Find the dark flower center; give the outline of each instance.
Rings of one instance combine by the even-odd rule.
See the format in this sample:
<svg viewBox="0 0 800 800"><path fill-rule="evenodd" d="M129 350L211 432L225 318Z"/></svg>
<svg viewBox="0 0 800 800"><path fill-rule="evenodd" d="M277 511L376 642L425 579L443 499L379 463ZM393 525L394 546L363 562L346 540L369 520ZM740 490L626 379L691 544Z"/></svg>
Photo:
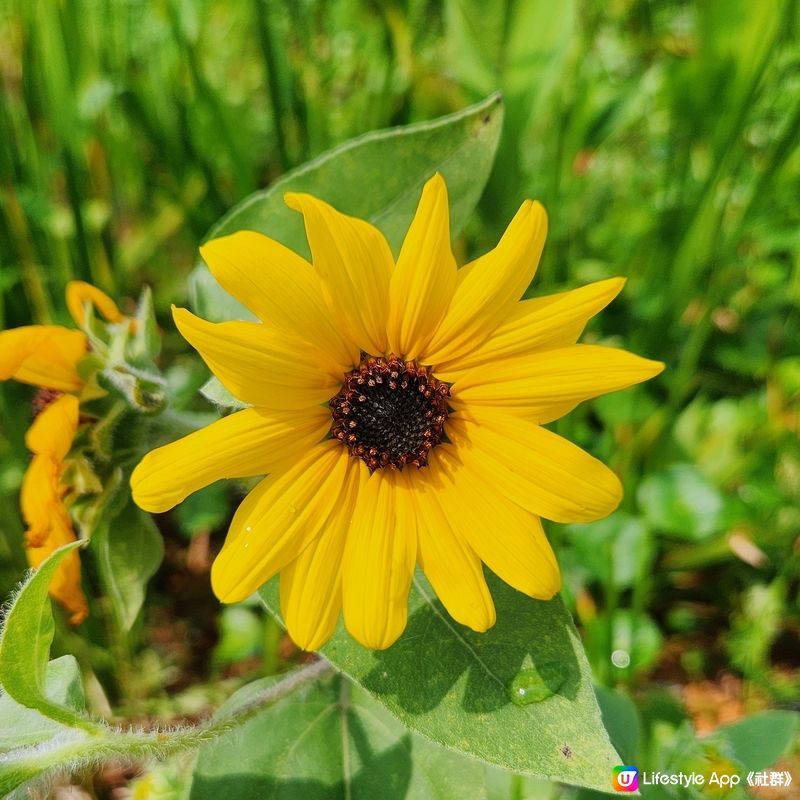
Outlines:
<svg viewBox="0 0 800 800"><path fill-rule="evenodd" d="M426 367L394 357L386 358L365 358L357 368L346 375L342 389L329 403L333 418L331 435L349 447L353 455L363 459L371 471L384 467L401 469L408 463L420 467L426 465L429 451L441 441L443 426L448 414L449 386L434 377Z"/></svg>

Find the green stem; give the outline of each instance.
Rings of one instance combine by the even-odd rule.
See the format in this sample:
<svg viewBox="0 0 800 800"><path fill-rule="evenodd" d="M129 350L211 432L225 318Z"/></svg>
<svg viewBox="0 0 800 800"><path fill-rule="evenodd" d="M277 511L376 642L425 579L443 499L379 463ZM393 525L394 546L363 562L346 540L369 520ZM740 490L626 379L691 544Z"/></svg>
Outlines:
<svg viewBox="0 0 800 800"><path fill-rule="evenodd" d="M245 704L228 713L219 713L205 723L172 731L156 731L140 733L107 727L94 723L86 732L92 734L91 739L84 736L76 737L55 747L50 743L37 747L20 749L6 754L3 761L3 773L25 775L30 779L46 771L72 765L79 765L83 768L117 758L132 760L155 758L164 759L184 750L193 749L245 723L266 707L282 700L301 688L322 679L333 671L328 661L320 660L291 673L254 696ZM0 790L7 789L0 773Z"/></svg>

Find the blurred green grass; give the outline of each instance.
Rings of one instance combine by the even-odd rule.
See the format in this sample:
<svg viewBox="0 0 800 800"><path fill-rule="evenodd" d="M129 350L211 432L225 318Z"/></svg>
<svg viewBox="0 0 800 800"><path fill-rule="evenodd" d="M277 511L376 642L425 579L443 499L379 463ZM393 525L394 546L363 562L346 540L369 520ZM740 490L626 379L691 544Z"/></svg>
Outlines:
<svg viewBox="0 0 800 800"><path fill-rule="evenodd" d="M310 157L362 132L444 114L501 88L508 111L498 160L476 217L458 245L460 261L491 246L524 196L541 198L550 213L551 233L532 294L621 274L630 279L621 298L591 325L585 340L612 342L668 363L666 375L651 384L586 405L557 427L613 466L627 487L623 510L604 524L550 529L565 569L566 588L600 681L641 685L658 674L688 680L733 670L774 703L798 703L800 472L797 401L800 394L800 53L795 45L800 19L797 2L615 0L611 3L453 0L301 2L194 0L71 0L59 3L6 0L0 6L0 256L0 326L64 320L63 289L70 278L88 279L118 297L134 297L143 283L152 284L166 330L168 304L183 301L198 242L212 223L242 197ZM9 590L22 573L17 487L25 461L26 389L0 386L0 585ZM611 653L628 652L629 666L614 666Z"/></svg>

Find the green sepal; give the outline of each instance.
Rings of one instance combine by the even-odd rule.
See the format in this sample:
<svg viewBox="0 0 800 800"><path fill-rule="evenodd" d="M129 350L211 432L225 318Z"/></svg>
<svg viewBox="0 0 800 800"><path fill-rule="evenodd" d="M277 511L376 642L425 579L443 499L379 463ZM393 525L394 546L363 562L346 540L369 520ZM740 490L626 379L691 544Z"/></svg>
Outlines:
<svg viewBox="0 0 800 800"><path fill-rule="evenodd" d="M167 403L164 380L160 375L150 372L141 371L127 364L116 363L108 366L97 374L98 383L102 388L123 398L128 405L137 412L145 414L157 414L165 408Z"/></svg>
<svg viewBox="0 0 800 800"><path fill-rule="evenodd" d="M200 393L208 400L221 410L239 410L250 407L248 404L244 403L234 396L228 391L217 377L212 375L200 389Z"/></svg>
<svg viewBox="0 0 800 800"><path fill-rule="evenodd" d="M140 295L137 307L135 332L131 338L128 347L128 357L136 365L147 366L151 365L160 352L161 342L158 331L150 286L145 286Z"/></svg>

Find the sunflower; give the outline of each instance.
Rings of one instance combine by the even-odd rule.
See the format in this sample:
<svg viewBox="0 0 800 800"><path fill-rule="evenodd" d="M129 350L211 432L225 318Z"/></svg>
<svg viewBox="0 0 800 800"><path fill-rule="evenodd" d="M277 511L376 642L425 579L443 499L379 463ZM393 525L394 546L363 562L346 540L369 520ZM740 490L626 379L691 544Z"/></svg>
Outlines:
<svg viewBox="0 0 800 800"><path fill-rule="evenodd" d="M587 399L635 384L661 372L663 365L614 348L575 344L588 319L612 300L625 283L619 277L544 298L520 300L534 275L546 236L546 215L540 203L524 201L495 249L458 270L451 249L447 188L438 173L426 185L396 262L381 231L307 194L286 194L286 203L303 215L314 266L281 244L255 232L243 231L208 242L200 251L217 281L261 320L210 323L181 308L172 309L177 328L231 393L250 406L146 455L131 477L134 500L145 510L161 513L216 479L265 475L239 506L211 573L212 588L223 603L243 600L279 571L281 612L291 637L305 650L317 649L332 635L341 611L348 631L368 648L388 648L405 629L409 588L417 561L452 618L481 633L493 625L496 614L481 562L515 588L534 598L549 599L561 588L558 566L539 519L586 523L615 510L623 493L617 476L595 458L543 427Z"/></svg>
<svg viewBox="0 0 800 800"><path fill-rule="evenodd" d="M70 488L61 482L67 465L67 459L79 422L79 394L85 394L85 384L78 371L78 364L87 355L88 339L82 331L55 325L31 325L0 331L0 380L13 379L38 387L39 391L34 399L35 419L26 434L25 442L33 456L23 478L20 500L23 517L26 523L25 548L29 566L36 568L56 549L77 539L63 498ZM71 624L80 624L88 614L87 601L81 589L79 555L73 551L59 567L49 588L50 594L69 612ZM115 324L126 320L110 297L89 284L79 280L68 283L66 294L67 306L76 324L83 324L87 303L97 308L107 321Z"/></svg>

